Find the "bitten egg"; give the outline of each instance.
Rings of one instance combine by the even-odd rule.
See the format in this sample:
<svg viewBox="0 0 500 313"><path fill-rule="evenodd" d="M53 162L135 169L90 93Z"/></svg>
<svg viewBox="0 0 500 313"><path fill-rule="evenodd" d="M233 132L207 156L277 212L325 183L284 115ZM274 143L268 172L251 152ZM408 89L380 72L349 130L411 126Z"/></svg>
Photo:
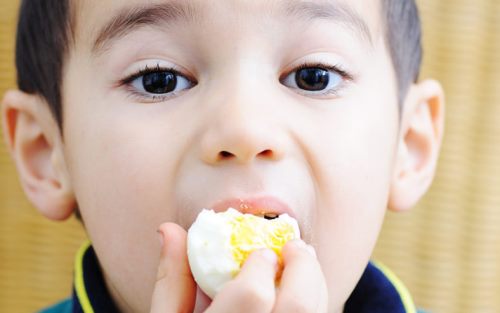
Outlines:
<svg viewBox="0 0 500 313"><path fill-rule="evenodd" d="M217 213L212 210L202 210L188 231L187 246L189 263L194 278L198 285L210 298L214 298L224 284L234 278L239 272L243 264L251 252L263 248L268 248L274 251L278 256L279 261L281 264L281 250L287 241L300 238L299 228L296 220L286 214L283 214L271 219L250 214L244 214L230 207L227 211Z"/></svg>

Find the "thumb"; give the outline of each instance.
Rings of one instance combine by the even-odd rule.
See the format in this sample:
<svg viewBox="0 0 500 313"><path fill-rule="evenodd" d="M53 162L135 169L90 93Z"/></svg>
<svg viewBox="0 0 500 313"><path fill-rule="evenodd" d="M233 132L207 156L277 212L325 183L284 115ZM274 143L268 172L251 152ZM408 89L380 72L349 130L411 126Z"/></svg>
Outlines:
<svg viewBox="0 0 500 313"><path fill-rule="evenodd" d="M181 312L193 312L196 295L196 284L191 273L187 257L186 242L187 232L178 225L171 223L165 223L160 226L158 231L162 240L162 247L156 282L152 297L151 310L152 313Z"/></svg>

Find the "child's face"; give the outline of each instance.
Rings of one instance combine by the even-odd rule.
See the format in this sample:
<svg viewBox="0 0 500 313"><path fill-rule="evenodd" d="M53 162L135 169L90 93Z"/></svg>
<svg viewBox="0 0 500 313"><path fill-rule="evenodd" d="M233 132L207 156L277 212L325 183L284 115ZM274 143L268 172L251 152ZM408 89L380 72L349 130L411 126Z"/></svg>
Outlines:
<svg viewBox="0 0 500 313"><path fill-rule="evenodd" d="M141 310L147 310L155 278L159 247L156 230L162 222L171 221L188 228L200 210L225 201L258 199L264 210L278 210L273 201L283 202L299 222L304 239L315 247L328 285L330 305L338 310L350 294L366 265L380 229L388 200L398 139L398 110L396 84L386 45L377 1L174 1L172 6L186 10L187 16L173 14L166 1L80 1L76 17L76 44L72 46L64 77L64 153L68 170L84 222L104 269L108 286L121 306ZM137 20L107 24L123 10L134 9L127 17L139 16L141 10L150 8L153 2L164 8ZM146 68L160 73L127 78ZM173 67L180 75L168 73Z"/></svg>

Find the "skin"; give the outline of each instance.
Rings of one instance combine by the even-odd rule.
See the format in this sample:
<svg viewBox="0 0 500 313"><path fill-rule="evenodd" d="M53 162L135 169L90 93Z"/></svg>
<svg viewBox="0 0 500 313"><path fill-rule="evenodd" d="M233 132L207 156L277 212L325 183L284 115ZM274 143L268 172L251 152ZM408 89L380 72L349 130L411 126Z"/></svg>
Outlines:
<svg viewBox="0 0 500 313"><path fill-rule="evenodd" d="M61 133L43 98L15 90L9 91L2 101L3 133L18 170L22 185L29 199L48 218L59 220L69 217L77 204L105 275L106 285L122 312L156 312L191 311L224 312L236 305L250 312L288 312L299 307L305 312L340 312L369 260L387 208L402 212L413 206L426 191L433 178L443 131L444 105L442 89L436 81L427 80L411 86L399 118L395 75L386 45L377 2L340 1L357 12L369 26L372 42L331 19L302 23L271 10L279 1L191 2L204 13L196 24L181 22L172 27L148 27L133 31L113 42L98 56L91 51L97 32L120 8L150 3L144 0L127 1L89 0L78 4L75 39L66 63L63 89L64 127ZM285 264L281 289L275 294L273 284L277 261L262 251L252 254L239 276L218 294L212 303L197 290L188 267L185 250L185 232L201 209L223 199L272 195L286 203L298 218L305 245L301 241L288 244L284 252ZM131 88L117 83L143 66L154 67L158 64L178 67L182 73L196 81L195 85L170 98L154 100L131 94ZM306 94L282 83L280 79L294 71L304 61L339 65L354 78L344 80L335 95Z"/></svg>

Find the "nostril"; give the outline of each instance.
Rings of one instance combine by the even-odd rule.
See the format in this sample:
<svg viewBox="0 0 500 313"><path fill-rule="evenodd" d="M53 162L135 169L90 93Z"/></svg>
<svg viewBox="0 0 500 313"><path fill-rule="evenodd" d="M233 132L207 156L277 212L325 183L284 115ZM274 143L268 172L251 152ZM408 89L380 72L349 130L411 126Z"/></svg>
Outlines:
<svg viewBox="0 0 500 313"><path fill-rule="evenodd" d="M230 152L226 150L223 150L218 153L217 157L217 161L221 161L228 160L235 158L240 159L243 161L248 161L246 158L247 156L243 154L237 154ZM267 150L263 150L257 154L252 154L250 155L257 158L268 159L272 159L276 157L276 155L274 151L270 149L265 149ZM250 156L249 154L248 157Z"/></svg>
<svg viewBox="0 0 500 313"><path fill-rule="evenodd" d="M234 156L231 152L226 151L223 151L219 152L219 159L226 159L230 158Z"/></svg>
<svg viewBox="0 0 500 313"><path fill-rule="evenodd" d="M268 149L261 151L259 154L259 156L266 158L272 158L273 156L273 151L269 149Z"/></svg>

